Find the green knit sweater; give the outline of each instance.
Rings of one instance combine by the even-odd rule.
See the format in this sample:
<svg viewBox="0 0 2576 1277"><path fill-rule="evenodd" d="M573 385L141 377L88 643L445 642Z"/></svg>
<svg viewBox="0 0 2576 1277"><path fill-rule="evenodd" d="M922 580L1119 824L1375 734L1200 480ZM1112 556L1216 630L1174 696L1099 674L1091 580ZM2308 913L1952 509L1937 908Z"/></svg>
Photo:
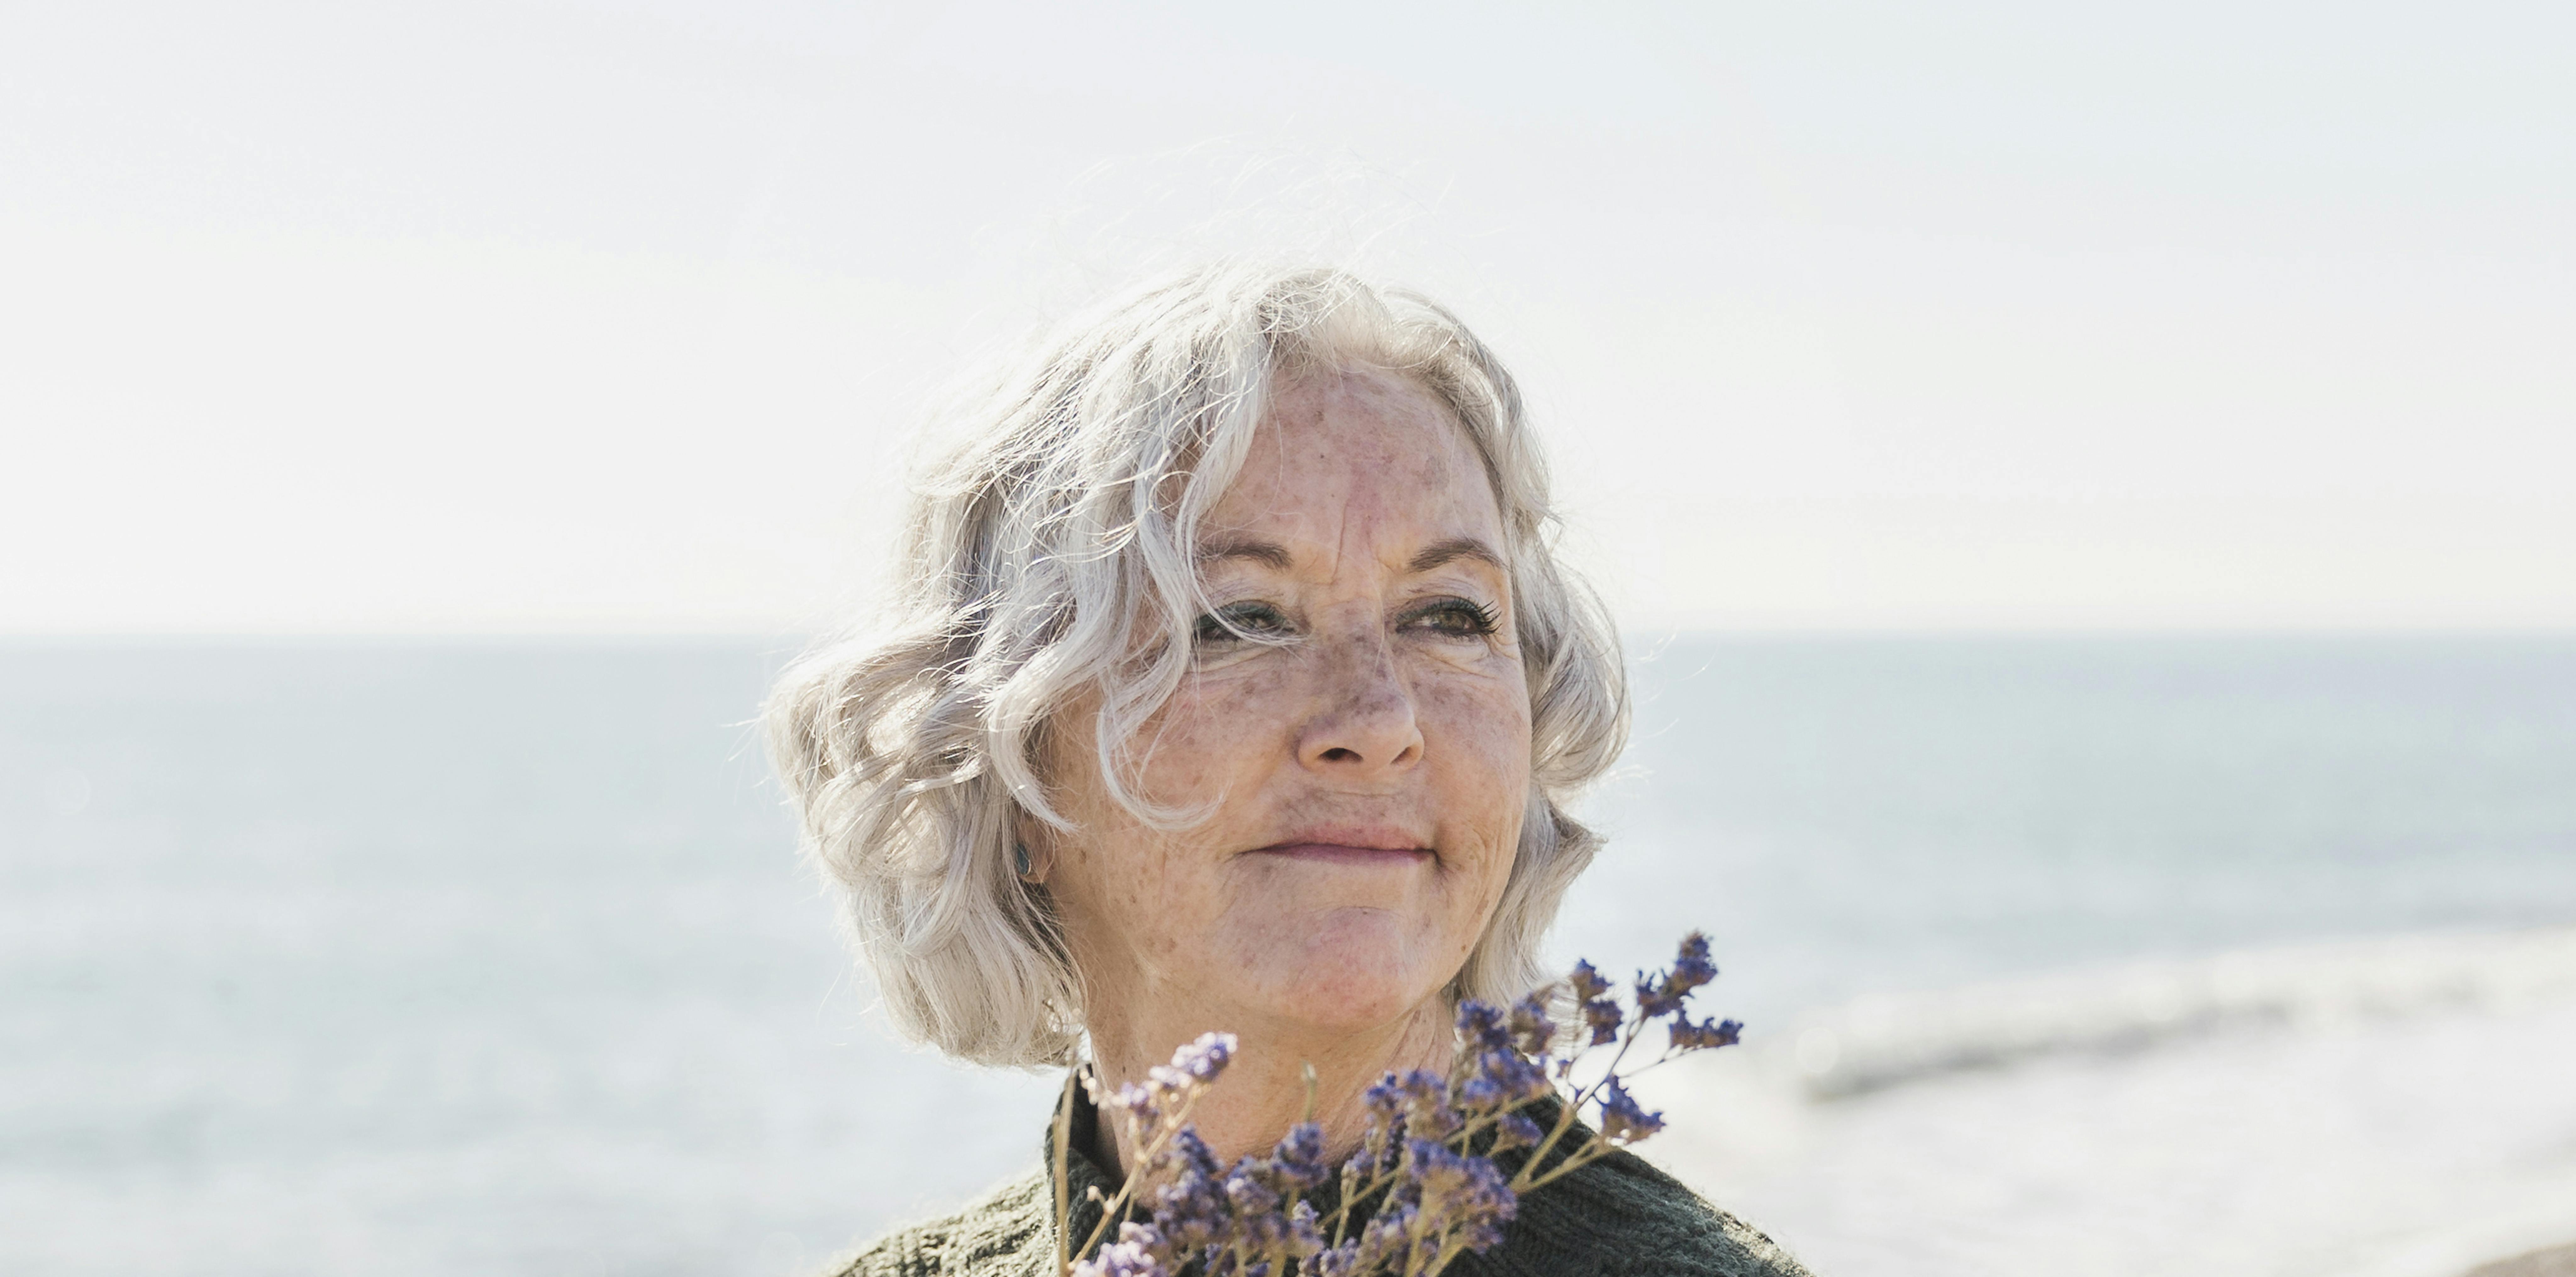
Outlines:
<svg viewBox="0 0 2576 1277"><path fill-rule="evenodd" d="M1463 1254L1446 1270L1445 1277L1810 1277L1811 1273L1764 1234L1704 1201L1685 1186L1632 1154L1619 1151L1524 1196L1502 1244L1483 1254ZM1054 1277L1057 1246L1052 1186L1045 1167L1052 1164L1051 1134L1041 1148L1041 1166L1002 1186L960 1213L897 1230L865 1247L835 1271L838 1277ZM1098 1117L1076 1094L1074 1153L1067 1161L1074 1238L1081 1239L1099 1222L1101 1207L1085 1200L1089 1186L1113 1196L1117 1186L1083 1153Z"/></svg>

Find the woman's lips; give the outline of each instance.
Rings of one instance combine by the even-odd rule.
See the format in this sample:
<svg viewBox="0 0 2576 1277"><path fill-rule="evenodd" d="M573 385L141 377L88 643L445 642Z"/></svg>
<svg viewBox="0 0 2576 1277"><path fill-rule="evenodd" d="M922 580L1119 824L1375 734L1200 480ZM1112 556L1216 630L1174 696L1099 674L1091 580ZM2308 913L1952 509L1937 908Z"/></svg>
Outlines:
<svg viewBox="0 0 2576 1277"><path fill-rule="evenodd" d="M1336 843L1300 842L1260 848L1255 854L1272 855L1307 861L1355 866L1382 866L1409 865L1431 857L1434 853L1428 848L1392 848L1357 846Z"/></svg>

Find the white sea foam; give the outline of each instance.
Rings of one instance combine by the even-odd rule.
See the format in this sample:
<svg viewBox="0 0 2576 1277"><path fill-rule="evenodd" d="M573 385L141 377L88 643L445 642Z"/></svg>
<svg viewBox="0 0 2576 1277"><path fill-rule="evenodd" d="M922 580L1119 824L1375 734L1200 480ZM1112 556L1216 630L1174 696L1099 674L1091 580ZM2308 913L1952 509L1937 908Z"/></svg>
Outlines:
<svg viewBox="0 0 2576 1277"><path fill-rule="evenodd" d="M2511 1009L2576 992L2576 927L2500 933L2430 934L2259 950L2046 975L1934 993L1868 996L1800 1019L1771 1051L1787 1051L1787 1064L1818 1099L1856 1095L1942 1074L2073 1052L2123 1052L2149 1049L2173 1039L2241 1027L2337 1023L2452 1009Z"/></svg>
<svg viewBox="0 0 2576 1277"><path fill-rule="evenodd" d="M2082 1273L2099 1277L2454 1277L2481 1260L2576 1238L2576 929L2487 935L2431 935L2249 952L1859 1003L1814 1017L1765 1048L1690 1063L1648 1093L1674 1120L1650 1154L1838 1277L2014 1277Z"/></svg>

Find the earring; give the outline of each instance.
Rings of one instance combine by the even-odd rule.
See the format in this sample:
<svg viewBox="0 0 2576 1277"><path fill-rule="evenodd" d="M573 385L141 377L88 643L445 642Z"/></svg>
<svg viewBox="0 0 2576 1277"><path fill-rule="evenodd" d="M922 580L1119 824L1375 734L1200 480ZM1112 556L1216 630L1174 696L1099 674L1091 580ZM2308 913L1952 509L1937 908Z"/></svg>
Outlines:
<svg viewBox="0 0 2576 1277"><path fill-rule="evenodd" d="M1016 872L1022 880L1033 881L1031 857L1025 844L1015 842L1013 849Z"/></svg>

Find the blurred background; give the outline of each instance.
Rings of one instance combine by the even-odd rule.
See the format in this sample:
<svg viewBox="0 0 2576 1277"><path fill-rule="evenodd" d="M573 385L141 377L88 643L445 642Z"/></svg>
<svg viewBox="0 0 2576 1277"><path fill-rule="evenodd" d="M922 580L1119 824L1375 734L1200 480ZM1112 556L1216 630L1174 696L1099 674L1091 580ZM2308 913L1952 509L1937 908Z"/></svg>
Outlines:
<svg viewBox="0 0 2576 1277"><path fill-rule="evenodd" d="M1661 964L1684 929L1710 930L1748 1046L1654 1080L1675 1125L1655 1155L1830 1274L2423 1274L2576 1241L2576 230L2576 16L2562 6L1536 5L1302 6L578 2L304 5L24 5L0 16L0 1268L41 1273L809 1273L867 1233L959 1203L1032 1159L1049 1080L956 1068L892 1040L805 870L749 725L768 676L809 637L869 607L923 419L958 380L1074 304L1146 270L1237 250L1344 263L1432 291L1493 339L1524 380L1555 449L1571 549L1613 599L1636 658L1638 742L1587 812L1614 836L1554 941L1611 969Z"/></svg>

